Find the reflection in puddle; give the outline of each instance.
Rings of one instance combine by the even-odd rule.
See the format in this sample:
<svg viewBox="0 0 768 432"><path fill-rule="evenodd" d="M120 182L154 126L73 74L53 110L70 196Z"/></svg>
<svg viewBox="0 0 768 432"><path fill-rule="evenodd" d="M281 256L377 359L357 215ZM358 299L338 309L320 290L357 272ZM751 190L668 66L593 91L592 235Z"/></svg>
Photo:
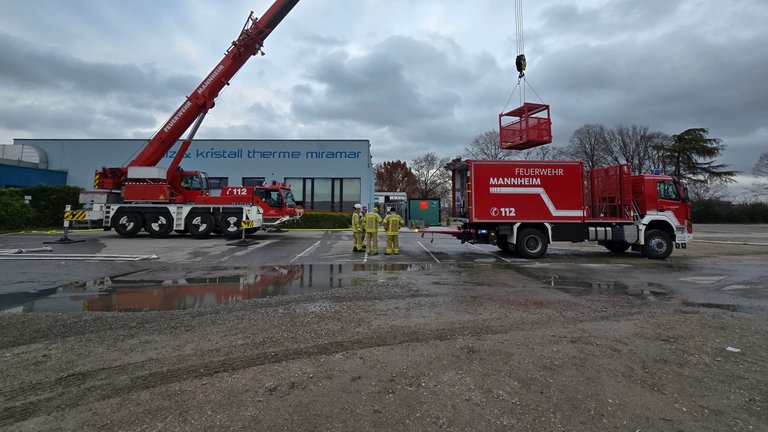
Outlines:
<svg viewBox="0 0 768 432"><path fill-rule="evenodd" d="M360 274L364 273L366 277L382 273L424 270L432 265L395 263L367 264L339 264L275 266L258 269L239 269L244 273L205 277L191 277L170 280L140 279L136 274L110 277L60 287L55 290L47 290L44 295L37 293L20 298L0 298L0 309L10 312L81 312L85 311L108 312L164 311L203 308L257 298L304 293L360 284Z"/></svg>
<svg viewBox="0 0 768 432"><path fill-rule="evenodd" d="M656 284L648 283L642 287L632 287L624 283L617 281L594 281L571 279L561 279L551 276L550 278L543 281L552 288L577 296L629 296L647 299L662 300L671 298L672 294L663 287Z"/></svg>
<svg viewBox="0 0 768 432"><path fill-rule="evenodd" d="M733 312L739 312L743 310L739 305L730 304L710 303L694 302L687 300L682 300L681 305L685 307L698 308L709 308L720 309Z"/></svg>

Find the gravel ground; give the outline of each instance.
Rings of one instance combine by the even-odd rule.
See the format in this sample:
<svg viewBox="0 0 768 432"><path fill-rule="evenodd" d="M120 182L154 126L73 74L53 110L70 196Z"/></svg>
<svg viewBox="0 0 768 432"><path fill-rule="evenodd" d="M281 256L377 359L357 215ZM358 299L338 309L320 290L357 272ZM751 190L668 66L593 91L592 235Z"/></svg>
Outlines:
<svg viewBox="0 0 768 432"><path fill-rule="evenodd" d="M424 431L768 431L768 320L764 309L746 313L627 295L579 295L549 288L539 280L489 265L469 266L435 266L419 272L400 272L387 279L373 278L325 292L251 300L213 308L169 312L54 314L0 314L0 431L206 431L213 430ZM723 245L697 248L699 254L722 255Z"/></svg>

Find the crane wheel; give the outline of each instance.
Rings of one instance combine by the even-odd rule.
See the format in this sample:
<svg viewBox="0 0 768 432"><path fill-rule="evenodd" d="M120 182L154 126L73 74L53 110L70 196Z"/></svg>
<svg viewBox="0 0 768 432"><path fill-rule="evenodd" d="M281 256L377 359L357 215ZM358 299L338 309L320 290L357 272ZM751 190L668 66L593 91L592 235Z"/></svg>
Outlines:
<svg viewBox="0 0 768 432"><path fill-rule="evenodd" d="M117 212L112 218L112 223L115 230L118 234L124 237L134 237L142 230L143 220L141 213L125 212Z"/></svg>
<svg viewBox="0 0 768 432"><path fill-rule="evenodd" d="M201 239L206 238L212 233L215 227L215 221L213 215L209 213L194 213L188 215L185 222L186 229L193 238Z"/></svg>
<svg viewBox="0 0 768 432"><path fill-rule="evenodd" d="M241 223L242 219L241 216L233 214L224 214L221 219L220 226L221 234L227 238L232 239L241 236Z"/></svg>
<svg viewBox="0 0 768 432"><path fill-rule="evenodd" d="M151 213L146 216L144 228L151 236L158 238L167 237L173 229L173 222L170 213Z"/></svg>

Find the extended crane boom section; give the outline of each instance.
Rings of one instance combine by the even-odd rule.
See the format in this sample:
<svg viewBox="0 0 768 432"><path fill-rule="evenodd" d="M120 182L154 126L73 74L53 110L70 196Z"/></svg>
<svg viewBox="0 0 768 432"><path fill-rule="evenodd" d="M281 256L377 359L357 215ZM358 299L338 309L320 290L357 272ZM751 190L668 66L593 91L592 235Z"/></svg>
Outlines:
<svg viewBox="0 0 768 432"><path fill-rule="evenodd" d="M237 39L233 41L222 59L177 109L165 123L147 143L141 152L127 166L156 166L173 147L184 133L196 120L199 116L212 108L220 92L249 59L260 51L265 40L296 4L300 0L276 0L263 16L259 20L251 12ZM106 168L96 175L95 187L101 189L119 189L128 173L127 167Z"/></svg>

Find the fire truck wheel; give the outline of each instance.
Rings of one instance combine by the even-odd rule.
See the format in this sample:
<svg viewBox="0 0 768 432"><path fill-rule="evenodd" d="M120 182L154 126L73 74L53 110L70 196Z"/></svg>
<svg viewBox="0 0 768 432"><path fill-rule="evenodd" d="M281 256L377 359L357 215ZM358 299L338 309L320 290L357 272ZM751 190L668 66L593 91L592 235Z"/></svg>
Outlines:
<svg viewBox="0 0 768 432"><path fill-rule="evenodd" d="M541 231L533 228L522 229L518 235L516 245L516 252L521 258L532 259L543 257L547 250L547 239Z"/></svg>
<svg viewBox="0 0 768 432"><path fill-rule="evenodd" d="M209 213L195 213L187 216L185 223L186 229L193 238L201 239L206 238L212 233L215 227L215 221L213 215Z"/></svg>
<svg viewBox="0 0 768 432"><path fill-rule="evenodd" d="M672 253L673 247L673 243L670 236L666 232L659 230L648 230L645 235L645 243L642 248L642 253L646 258L653 259L663 259L668 257Z"/></svg>
<svg viewBox="0 0 768 432"><path fill-rule="evenodd" d="M624 241L619 241L615 242L609 242L601 243L605 248L614 253L619 254L626 252L631 246L628 242Z"/></svg>
<svg viewBox="0 0 768 432"><path fill-rule="evenodd" d="M142 230L143 220L141 214L137 213L123 212L118 212L112 217L114 230L120 235L124 237L134 237Z"/></svg>
<svg viewBox="0 0 768 432"><path fill-rule="evenodd" d="M230 239L239 237L241 235L240 230L241 221L241 217L237 215L232 214L228 215L223 215L220 225L221 233L225 237Z"/></svg>
<svg viewBox="0 0 768 432"><path fill-rule="evenodd" d="M173 223L170 214L166 213L150 213L146 218L144 228L151 236L158 238L167 237L173 229Z"/></svg>

